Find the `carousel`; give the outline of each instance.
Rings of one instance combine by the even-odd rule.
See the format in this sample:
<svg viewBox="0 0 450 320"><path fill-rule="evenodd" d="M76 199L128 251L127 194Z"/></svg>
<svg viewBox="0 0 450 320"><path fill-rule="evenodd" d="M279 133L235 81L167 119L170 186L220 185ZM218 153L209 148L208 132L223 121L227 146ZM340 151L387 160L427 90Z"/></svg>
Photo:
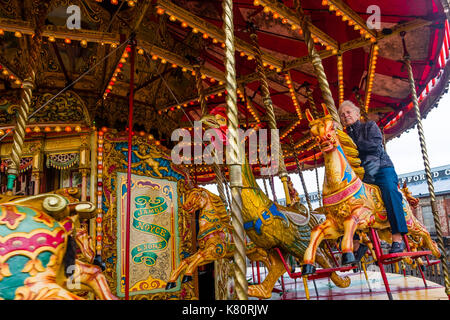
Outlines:
<svg viewBox="0 0 450 320"><path fill-rule="evenodd" d="M450 3L446 0L389 1L321 0L218 0L208 1L186 0L1 0L0 11L0 300L166 300L349 299L440 300L450 297L448 261L431 174L422 121L448 89L450 48ZM409 233L403 236L406 251L389 255L383 245L389 241L390 226L378 186L363 183L364 172L357 148L341 122L337 110L344 100L351 100L360 109L362 122L375 121L382 132L384 143L417 126L437 236L435 240L412 212L417 203L406 186L399 186ZM301 204L298 194L308 194L303 172L325 167L324 184L316 189L321 196L319 208ZM351 238L357 233L368 248L360 262L354 261ZM286 204L281 206L275 192L275 178L282 182ZM443 285L426 278L427 270L440 273ZM302 185L293 185L289 175L298 175ZM405 265L415 269L417 276L406 275ZM211 183L218 187L215 194L204 187Z"/></svg>

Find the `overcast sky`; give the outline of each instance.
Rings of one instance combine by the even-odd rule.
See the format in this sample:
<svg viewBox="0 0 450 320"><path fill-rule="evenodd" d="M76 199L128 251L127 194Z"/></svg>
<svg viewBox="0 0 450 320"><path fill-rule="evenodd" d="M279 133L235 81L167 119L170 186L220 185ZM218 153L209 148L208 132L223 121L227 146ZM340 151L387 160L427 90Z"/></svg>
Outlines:
<svg viewBox="0 0 450 320"><path fill-rule="evenodd" d="M446 93L441 99L438 106L429 112L427 118L422 120L429 161L431 168L450 164L450 93ZM415 171L424 170L424 164L421 151L417 126L405 132L399 137L391 140L386 144L387 151L394 164L397 174L409 173ZM308 192L312 193L317 191L316 175L314 170L304 171L304 175ZM278 177L275 177L275 186L277 198L285 198L281 182ZM300 194L304 193L298 174L290 174L295 187ZM318 169L319 183L321 190L323 182L324 172L323 167ZM206 188L217 193L216 185L210 185ZM257 180L263 191L264 190L262 182ZM271 193L269 188L269 195L272 199ZM414 110L409 111L413 114Z"/></svg>

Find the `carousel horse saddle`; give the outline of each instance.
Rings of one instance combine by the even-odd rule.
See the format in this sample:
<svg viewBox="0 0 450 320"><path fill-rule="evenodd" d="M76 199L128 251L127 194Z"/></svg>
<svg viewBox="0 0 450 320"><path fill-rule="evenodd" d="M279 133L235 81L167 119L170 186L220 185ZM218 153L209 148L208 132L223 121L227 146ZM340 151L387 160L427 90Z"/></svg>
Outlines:
<svg viewBox="0 0 450 320"><path fill-rule="evenodd" d="M281 210L288 218L290 222L297 226L303 226L308 223L308 218L300 213L295 212L291 211L285 211Z"/></svg>

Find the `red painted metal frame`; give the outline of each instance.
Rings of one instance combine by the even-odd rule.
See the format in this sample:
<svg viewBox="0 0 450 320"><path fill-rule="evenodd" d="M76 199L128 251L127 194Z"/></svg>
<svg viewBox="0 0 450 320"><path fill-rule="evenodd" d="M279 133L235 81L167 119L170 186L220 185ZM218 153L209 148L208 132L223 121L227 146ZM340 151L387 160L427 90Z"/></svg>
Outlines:
<svg viewBox="0 0 450 320"><path fill-rule="evenodd" d="M426 258L427 262L427 266L430 266L435 265L441 263L441 260L432 260L430 261L428 257L428 255Z"/></svg>
<svg viewBox="0 0 450 320"><path fill-rule="evenodd" d="M392 264L401 261L405 257L409 257L414 259L431 254L431 251L423 251L411 252L407 237L404 234L403 238L406 246L407 252L388 254L383 254L380 243L380 239L376 230L369 227L371 240L374 247L374 251L376 256L377 263L379 267L386 290L386 292L390 300L393 300L392 294L387 279L385 270L384 265ZM425 287L427 287L426 279L421 268L419 268Z"/></svg>
<svg viewBox="0 0 450 320"><path fill-rule="evenodd" d="M333 272L341 271L342 272L351 270L356 268L356 266L344 266L346 267L342 267L323 269L317 269L315 273L311 275L308 276L308 280L311 280L325 278L329 277ZM288 274L289 274L290 278L294 278L293 279L302 277L302 273L300 272L291 272L289 266L286 262L279 248L275 248L281 259Z"/></svg>
<svg viewBox="0 0 450 320"><path fill-rule="evenodd" d="M131 42L130 63L130 82L129 103L129 107L128 140L128 156L127 179L127 199L126 222L126 232L125 273L125 300L129 300L129 279L130 263L129 259L130 251L130 222L131 200L131 173L132 151L133 122L134 89L134 75L135 53L136 44L134 38Z"/></svg>

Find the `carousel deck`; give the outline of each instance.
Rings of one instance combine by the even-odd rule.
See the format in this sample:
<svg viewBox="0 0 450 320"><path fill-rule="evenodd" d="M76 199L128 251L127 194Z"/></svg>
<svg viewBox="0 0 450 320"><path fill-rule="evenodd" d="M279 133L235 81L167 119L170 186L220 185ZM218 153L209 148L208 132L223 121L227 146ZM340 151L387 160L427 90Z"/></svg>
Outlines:
<svg viewBox="0 0 450 320"><path fill-rule="evenodd" d="M310 300L389 300L386 292L380 272L376 271L376 267L371 267L371 271L367 271L371 290L369 290L368 284L362 271L355 273L352 271L338 274L348 276L352 279L350 286L346 288L342 288L336 287L329 279L321 279L315 280L315 286L313 280L308 281L310 296ZM436 283L427 280L428 287L426 289L421 278L399 274L387 273L389 283L394 300L448 300L444 287ZM306 300L305 292L301 278L296 280L289 278L286 273L283 278L285 288L284 292L274 292L269 300ZM275 287L275 291L281 291L282 287L280 278ZM265 276L264 269L261 267L261 282ZM252 271L250 268L250 273L246 273L248 277L252 277ZM256 269L255 271L255 280L256 278ZM315 287L318 289L316 293ZM256 298L249 298L253 300Z"/></svg>

